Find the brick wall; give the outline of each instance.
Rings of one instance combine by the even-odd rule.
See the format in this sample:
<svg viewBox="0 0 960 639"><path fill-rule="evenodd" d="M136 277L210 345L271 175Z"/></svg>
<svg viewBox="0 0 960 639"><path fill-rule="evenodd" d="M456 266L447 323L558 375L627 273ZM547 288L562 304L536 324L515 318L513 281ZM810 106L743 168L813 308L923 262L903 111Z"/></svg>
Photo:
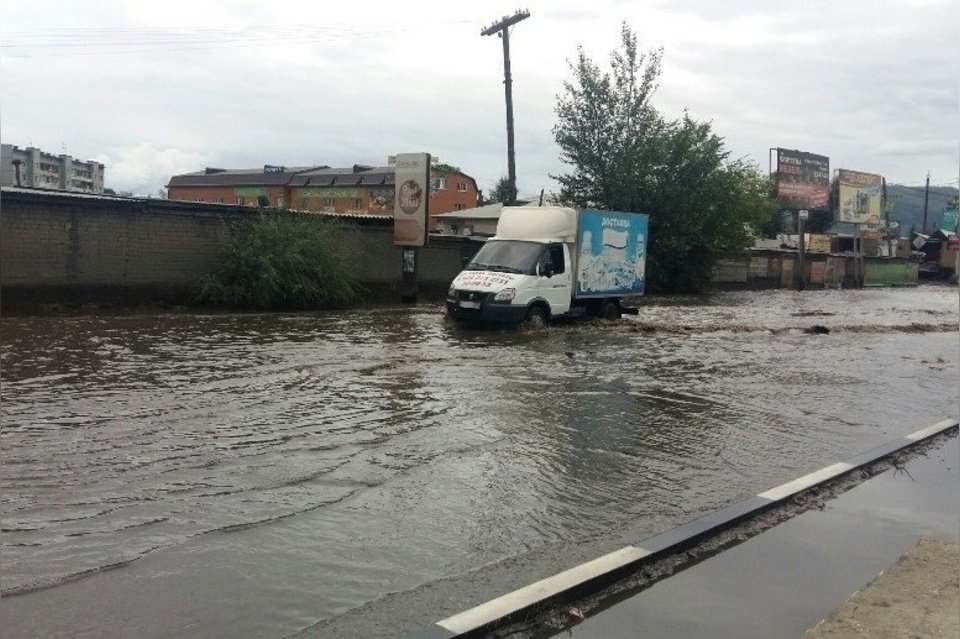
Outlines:
<svg viewBox="0 0 960 639"><path fill-rule="evenodd" d="M457 172L450 172L430 176L435 180L439 177L444 178L444 188L431 190L429 207L431 216L454 211L475 208L478 204L478 196L476 184L473 178ZM437 220L431 218L431 230L437 230L438 226Z"/></svg>

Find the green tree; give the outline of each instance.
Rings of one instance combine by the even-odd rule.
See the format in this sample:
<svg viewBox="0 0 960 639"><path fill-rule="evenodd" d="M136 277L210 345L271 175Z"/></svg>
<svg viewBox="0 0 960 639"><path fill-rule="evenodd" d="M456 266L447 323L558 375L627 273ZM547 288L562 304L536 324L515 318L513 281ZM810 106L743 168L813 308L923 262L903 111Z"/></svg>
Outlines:
<svg viewBox="0 0 960 639"><path fill-rule="evenodd" d="M444 163L434 163L431 167L431 172L437 174L462 173L460 167Z"/></svg>
<svg viewBox="0 0 960 639"><path fill-rule="evenodd" d="M666 120L651 103L661 71L662 50L639 52L636 36L625 22L621 31L621 49L612 53L609 71L603 71L579 49L576 60L570 63L573 79L565 82L556 107L558 119L553 131L561 152L561 160L572 167L572 172L555 177L561 186L560 199L573 205L642 212L650 214L650 241L648 249L648 282L651 291L698 291L708 286L711 268L719 255L744 249L776 210L768 179L753 163L730 159L722 138L713 132L710 123L694 121L686 112L679 120Z"/></svg>
<svg viewBox="0 0 960 639"><path fill-rule="evenodd" d="M506 176L502 176L497 182L494 187L488 200L488 203L505 203L509 202L510 198L509 178Z"/></svg>

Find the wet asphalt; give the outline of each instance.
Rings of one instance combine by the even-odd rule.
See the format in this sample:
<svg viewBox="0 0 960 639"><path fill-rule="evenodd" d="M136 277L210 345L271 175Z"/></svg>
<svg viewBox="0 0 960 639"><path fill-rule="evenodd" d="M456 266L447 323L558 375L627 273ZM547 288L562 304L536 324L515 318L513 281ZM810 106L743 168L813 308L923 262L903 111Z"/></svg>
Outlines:
<svg viewBox="0 0 960 639"><path fill-rule="evenodd" d="M960 502L957 498L960 447L955 436L907 462L901 469L889 469L827 502L822 510L807 511L619 602L611 602L591 612L583 622L556 635L585 639L708 637L714 639L753 637L779 638L798 637L834 612L843 602L893 564L925 537L956 541L960 535Z"/></svg>

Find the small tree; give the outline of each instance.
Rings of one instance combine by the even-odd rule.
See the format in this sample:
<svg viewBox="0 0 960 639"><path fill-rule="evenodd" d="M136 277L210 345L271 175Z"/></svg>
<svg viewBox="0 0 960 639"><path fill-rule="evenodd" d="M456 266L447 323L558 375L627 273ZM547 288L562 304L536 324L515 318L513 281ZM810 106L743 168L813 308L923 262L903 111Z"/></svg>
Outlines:
<svg viewBox="0 0 960 639"><path fill-rule="evenodd" d="M558 119L553 131L561 152L561 160L572 166L572 172L555 177L561 185L560 199L575 205L648 213L650 217L650 241L648 249L648 281L653 291L696 291L707 287L713 263L723 253L742 250L750 241L757 228L773 215L776 205L771 197L769 181L754 164L730 159L722 138L713 133L710 123L694 121L687 113L677 120L666 120L651 103L661 71L662 50L639 52L635 35L625 22L621 30L621 50L613 52L609 71L602 70L579 49L577 59L570 64L573 80L565 82L556 107Z"/></svg>
<svg viewBox="0 0 960 639"><path fill-rule="evenodd" d="M509 203L510 199L510 188L509 179L507 176L503 176L498 180L491 193L491 195L488 201L492 203Z"/></svg>

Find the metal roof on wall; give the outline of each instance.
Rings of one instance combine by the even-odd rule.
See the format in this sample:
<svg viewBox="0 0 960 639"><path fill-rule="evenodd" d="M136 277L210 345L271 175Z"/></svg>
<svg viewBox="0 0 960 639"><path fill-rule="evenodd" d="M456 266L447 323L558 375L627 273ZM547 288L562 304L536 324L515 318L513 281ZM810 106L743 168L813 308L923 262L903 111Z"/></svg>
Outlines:
<svg viewBox="0 0 960 639"><path fill-rule="evenodd" d="M172 176L166 187L235 186L291 186L295 187L312 186L373 186L382 185L387 186L395 184L395 167L355 165L351 167L336 168L323 165L303 167L283 167L284 171L272 171L268 172L263 169L218 169L210 168L197 172ZM462 172L450 173L461 175L476 184L474 178Z"/></svg>
<svg viewBox="0 0 960 639"><path fill-rule="evenodd" d="M347 185L351 186L362 185L368 186L375 185L394 185L394 167L361 167L357 166L345 168L322 168L303 172L296 175L290 180L290 186L298 187L305 186L334 186Z"/></svg>
<svg viewBox="0 0 960 639"><path fill-rule="evenodd" d="M287 167L282 171L272 171L268 172L263 169L241 169L231 170L209 169L203 171L180 175L172 176L167 186L172 187L197 186L280 186L288 184L293 177L305 171L310 171L321 167Z"/></svg>

